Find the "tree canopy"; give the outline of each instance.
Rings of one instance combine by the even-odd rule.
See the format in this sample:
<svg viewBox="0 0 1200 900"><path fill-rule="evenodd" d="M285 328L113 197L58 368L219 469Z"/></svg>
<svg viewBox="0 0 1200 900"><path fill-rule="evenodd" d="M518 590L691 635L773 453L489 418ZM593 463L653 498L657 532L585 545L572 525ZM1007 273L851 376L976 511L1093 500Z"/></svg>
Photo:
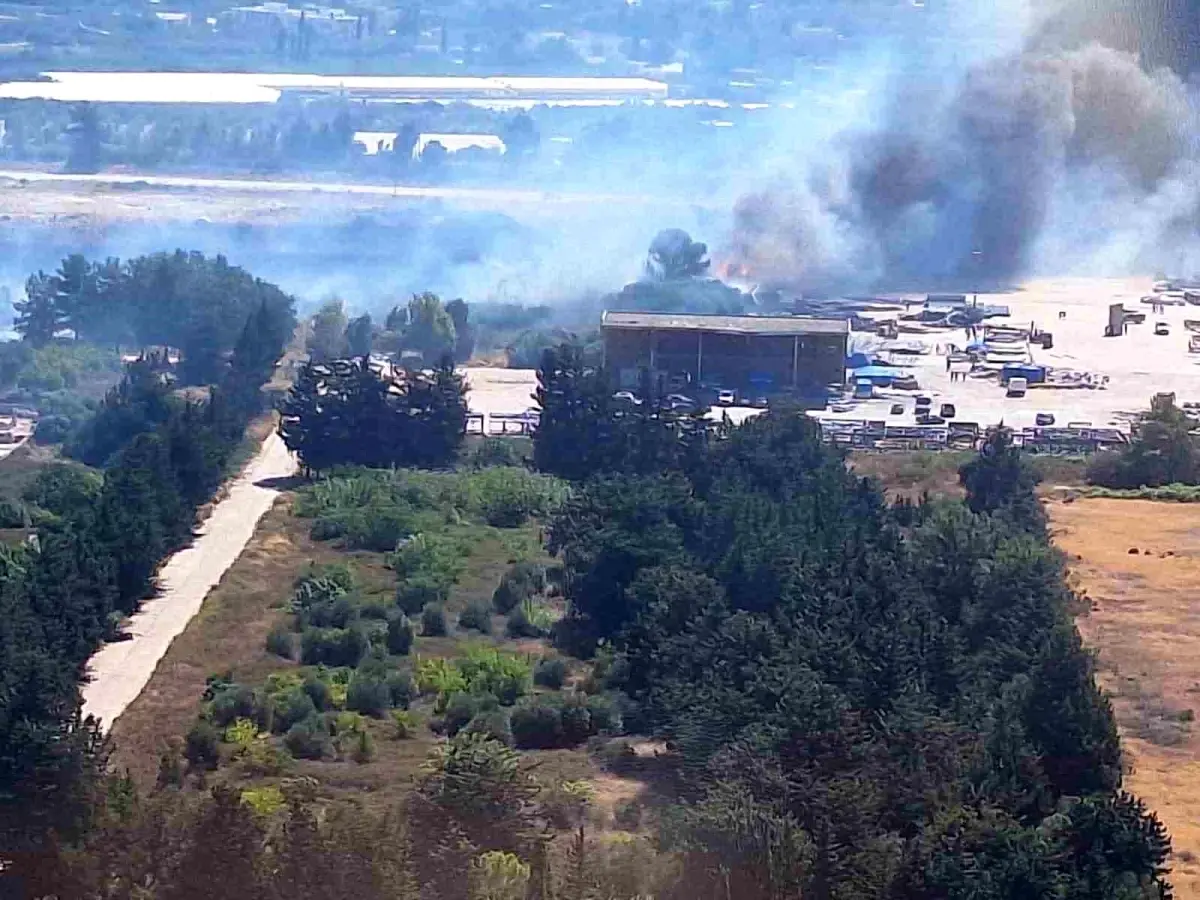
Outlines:
<svg viewBox="0 0 1200 900"><path fill-rule="evenodd" d="M467 411L464 383L447 355L432 372L376 370L368 358L305 364L282 406L279 430L287 446L299 456L303 466L314 472L326 471L339 465L390 466L447 466L456 459L465 435Z"/></svg>
<svg viewBox="0 0 1200 900"><path fill-rule="evenodd" d="M68 453L104 469L102 477L70 464L46 468L26 491L26 500L40 509L36 539L18 548L0 547L0 851L9 865L4 878L35 879L44 858L54 855L56 842L74 840L86 830L102 786L106 750L94 722L80 720L79 673L100 639L111 636L118 617L133 612L153 588L155 572L164 557L190 540L196 509L210 499L224 477L250 417L262 411L261 385L269 378L291 330L281 312L264 299L239 325L233 358L206 402L187 402L175 396L167 385L172 367L163 354L150 354L131 364L122 383L108 394L94 417L67 447ZM63 272L85 271L70 264Z"/></svg>
<svg viewBox="0 0 1200 900"><path fill-rule="evenodd" d="M601 655L606 685L628 696L627 713L664 738L679 756L685 788L698 798L672 818L671 844L701 859L720 860L727 890L740 897L818 896L1165 897L1169 840L1161 824L1122 789L1121 757L1114 718L1072 621L1063 561L1048 542L1029 467L1003 431L960 473L967 498L893 510L875 484L856 477L807 416L774 410L733 429L716 430L691 454L659 457L657 465L637 470L630 455L595 453L595 446L637 447L655 443L664 426L652 416L622 418L607 407L596 376L567 353L546 355L535 458L539 466L568 473L581 484L549 527L549 548L562 558L568 614L556 631L563 649Z"/></svg>
<svg viewBox="0 0 1200 900"><path fill-rule="evenodd" d="M53 274L38 272L27 280L25 298L16 302L16 331L33 346L43 346L61 332L70 332L76 339L141 348L166 347L182 349L184 358L179 375L190 384L219 382L227 356L241 337L248 318L258 315L265 332L290 334L295 326L292 298L273 285L256 278L219 255L210 259L199 252L176 251L172 253L158 253L125 261L88 262L81 254L67 257Z"/></svg>

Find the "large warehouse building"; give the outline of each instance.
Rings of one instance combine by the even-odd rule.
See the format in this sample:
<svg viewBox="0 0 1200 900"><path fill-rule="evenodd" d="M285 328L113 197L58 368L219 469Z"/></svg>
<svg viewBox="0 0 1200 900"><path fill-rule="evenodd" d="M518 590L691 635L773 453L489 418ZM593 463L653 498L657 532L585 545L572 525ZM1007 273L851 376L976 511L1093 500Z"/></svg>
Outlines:
<svg viewBox="0 0 1200 900"><path fill-rule="evenodd" d="M788 393L804 396L822 395L829 384L842 384L849 329L847 320L793 317L724 316L630 312L604 312L601 322L606 367L614 373L621 387L635 389L649 381L656 391L679 390L685 385L702 385L714 389L736 389L744 394L765 395Z"/></svg>

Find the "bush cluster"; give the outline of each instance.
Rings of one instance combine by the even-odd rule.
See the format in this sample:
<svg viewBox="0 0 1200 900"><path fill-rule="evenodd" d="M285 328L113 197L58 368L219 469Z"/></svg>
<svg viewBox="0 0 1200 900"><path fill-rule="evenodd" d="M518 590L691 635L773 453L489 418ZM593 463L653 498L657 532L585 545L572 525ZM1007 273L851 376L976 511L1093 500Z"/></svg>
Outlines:
<svg viewBox="0 0 1200 900"><path fill-rule="evenodd" d="M525 600L530 599L544 591L547 585L547 577L546 568L542 565L525 561L515 563L503 576L493 594L492 603L497 612L504 615L509 614Z"/></svg>
<svg viewBox="0 0 1200 900"><path fill-rule="evenodd" d="M370 641L365 631L361 627L353 626L349 628L309 628L303 632L301 640L301 662L306 665L357 666L370 649Z"/></svg>
<svg viewBox="0 0 1200 900"><path fill-rule="evenodd" d="M460 629L473 630L485 635L490 635L492 631L492 611L489 605L479 601L472 601L458 617L458 625Z"/></svg>
<svg viewBox="0 0 1200 900"><path fill-rule="evenodd" d="M597 733L618 734L622 727L621 718L615 704L603 695L568 694L564 695L538 695L524 699L513 708L511 714L511 728L515 745L522 749L550 749L575 747Z"/></svg>

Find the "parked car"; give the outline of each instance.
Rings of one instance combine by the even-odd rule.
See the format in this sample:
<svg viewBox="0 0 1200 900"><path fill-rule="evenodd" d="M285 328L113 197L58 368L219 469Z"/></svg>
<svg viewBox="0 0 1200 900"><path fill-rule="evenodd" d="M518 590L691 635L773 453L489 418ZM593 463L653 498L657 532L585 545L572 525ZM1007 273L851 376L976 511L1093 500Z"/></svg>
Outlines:
<svg viewBox="0 0 1200 900"><path fill-rule="evenodd" d="M892 383L892 387L898 390L915 390L919 389L919 384L915 376L908 374L904 374L894 379Z"/></svg>
<svg viewBox="0 0 1200 900"><path fill-rule="evenodd" d="M1006 392L1006 396L1012 398L1019 398L1025 396L1028 388L1028 379L1024 377L1011 377L1008 382Z"/></svg>
<svg viewBox="0 0 1200 900"><path fill-rule="evenodd" d="M613 399L630 405L640 405L641 402L631 391L623 390L613 394Z"/></svg>
<svg viewBox="0 0 1200 900"><path fill-rule="evenodd" d="M905 410L904 404L900 403L893 403L890 408L890 415L900 415L904 414Z"/></svg>
<svg viewBox="0 0 1200 900"><path fill-rule="evenodd" d="M760 395L754 399L752 405L756 408L763 409L767 409L769 405L768 397Z"/></svg>
<svg viewBox="0 0 1200 900"><path fill-rule="evenodd" d="M1157 336L1164 336L1169 335L1170 331L1169 324L1165 321L1157 321L1154 328L1154 334Z"/></svg>
<svg viewBox="0 0 1200 900"><path fill-rule="evenodd" d="M717 404L723 406L731 406L736 405L737 400L735 391L730 389L720 389L717 393Z"/></svg>
<svg viewBox="0 0 1200 900"><path fill-rule="evenodd" d="M915 405L919 412L922 408L928 409L932 406L932 401L930 397L924 395L916 396Z"/></svg>
<svg viewBox="0 0 1200 900"><path fill-rule="evenodd" d="M682 394L670 394L665 398L668 408L674 411L694 409L696 405L694 400Z"/></svg>
<svg viewBox="0 0 1200 900"><path fill-rule="evenodd" d="M956 406L952 403L944 403L940 405L939 415L946 419L951 419L956 417Z"/></svg>
<svg viewBox="0 0 1200 900"><path fill-rule="evenodd" d="M1036 426L1043 427L1053 426L1055 423L1055 416L1050 413L1037 413L1035 419Z"/></svg>
<svg viewBox="0 0 1200 900"><path fill-rule="evenodd" d="M946 420L942 416L936 415L926 412L922 413L918 413L916 417L916 421L918 425L937 425L944 424Z"/></svg>

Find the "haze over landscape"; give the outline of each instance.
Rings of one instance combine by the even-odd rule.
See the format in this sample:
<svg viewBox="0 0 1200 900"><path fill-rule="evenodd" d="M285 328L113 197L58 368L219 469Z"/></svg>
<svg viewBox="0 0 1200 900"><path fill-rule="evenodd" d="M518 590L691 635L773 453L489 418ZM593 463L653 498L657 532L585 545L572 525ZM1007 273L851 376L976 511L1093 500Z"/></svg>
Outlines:
<svg viewBox="0 0 1200 900"><path fill-rule="evenodd" d="M1200 900L1200 637L1193 504L1200 502L1200 115L1200 0L344 0L342 7L301 0L0 0L0 533L0 900Z"/></svg>

